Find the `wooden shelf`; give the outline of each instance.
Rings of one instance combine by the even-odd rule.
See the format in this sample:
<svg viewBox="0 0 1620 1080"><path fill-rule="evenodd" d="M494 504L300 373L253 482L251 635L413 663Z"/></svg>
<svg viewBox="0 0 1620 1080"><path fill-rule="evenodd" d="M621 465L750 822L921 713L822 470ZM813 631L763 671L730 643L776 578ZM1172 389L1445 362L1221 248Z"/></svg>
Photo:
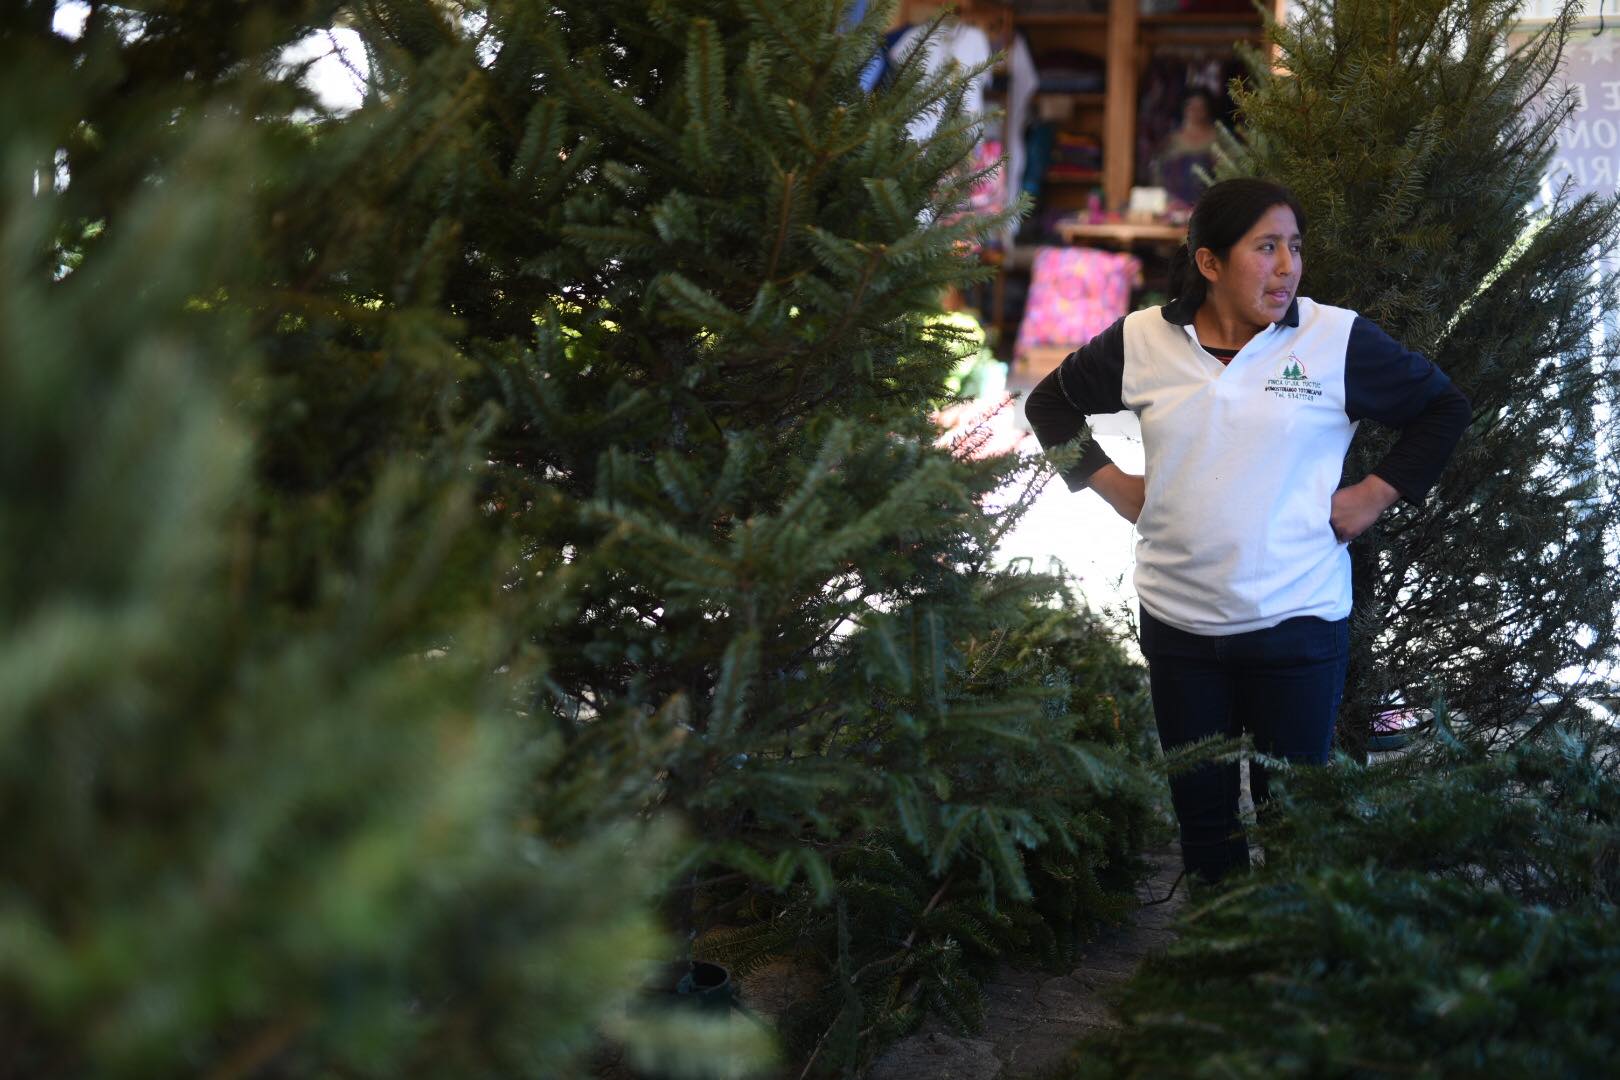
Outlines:
<svg viewBox="0 0 1620 1080"><path fill-rule="evenodd" d="M1141 15L1138 0L1089 0L1104 11L1047 11L1016 13L1006 4L995 5L995 15L985 26L994 43L1005 45L1015 30L1023 32L1033 54L1048 50L1074 50L1103 60L1105 87L1102 93L1040 92L1050 106L1067 97L1072 104L1052 112L1069 131L1084 131L1101 139L1103 168L1094 174L1044 179L1043 197L1052 196L1047 208L1074 212L1055 227L1064 242L1161 254L1185 239L1185 227L1156 222L1083 223L1079 210L1089 188L1100 188L1105 206L1116 211L1125 207L1134 178L1140 67L1155 47L1262 41L1264 21L1258 11L1188 12ZM1006 252L984 252L985 263L996 266L990 320L998 332L997 356L1006 354L1013 325L1005 319L1005 280L1009 273L1028 273L1039 246L1016 245ZM1061 362L1068 349L1059 348L1021 357L1013 375L1029 385L1044 371ZM938 3L902 0L897 13L900 22L913 22L939 9ZM1266 11L1279 22L1285 17L1286 0L1265 0Z"/></svg>
<svg viewBox="0 0 1620 1080"><path fill-rule="evenodd" d="M1099 91L1085 92L1058 90L1041 90L1037 89L1035 93L1037 97L1066 97L1072 99L1072 105L1088 107L1101 106L1106 103L1106 93Z"/></svg>
<svg viewBox="0 0 1620 1080"><path fill-rule="evenodd" d="M1257 12L1197 12L1141 16L1138 22L1141 40L1147 44L1217 44L1240 41L1259 42L1263 37L1263 22Z"/></svg>
<svg viewBox="0 0 1620 1080"><path fill-rule="evenodd" d="M1140 16L1137 24L1145 30L1204 29L1212 27L1230 26L1257 29L1262 25L1258 13L1246 12L1196 12ZM1044 27L1105 27L1110 19L1106 13L1027 13L1013 16L1013 23L1017 26Z"/></svg>
<svg viewBox="0 0 1620 1080"><path fill-rule="evenodd" d="M1141 16L1138 23L1144 27L1189 26L1233 25L1258 26L1262 23L1257 12L1211 12L1175 13Z"/></svg>
<svg viewBox="0 0 1620 1080"><path fill-rule="evenodd" d="M1089 223L1077 221L1060 221L1055 228L1066 242L1073 243L1082 241L1109 242L1124 245L1140 242L1148 242L1168 244L1185 241L1187 227L1153 222L1123 222Z"/></svg>
<svg viewBox="0 0 1620 1080"><path fill-rule="evenodd" d="M1188 29L1176 31L1145 31L1139 40L1147 45L1217 45L1241 41L1257 44L1264 40L1263 32L1257 27L1252 30L1240 33L1229 30Z"/></svg>
<svg viewBox="0 0 1620 1080"><path fill-rule="evenodd" d="M1016 14L1013 18L1015 25L1026 26L1087 26L1104 27L1109 19L1106 12L1042 12Z"/></svg>
<svg viewBox="0 0 1620 1080"><path fill-rule="evenodd" d="M1138 84L1143 64L1154 48L1176 45L1231 45L1239 41L1262 42L1264 19L1258 10L1178 12L1140 15L1140 0L1088 0L1104 10L1014 12L1009 5L997 4L987 28L993 39L1004 43L1015 29L1025 34L1032 53L1039 55L1043 48L1072 49L1103 60L1104 90L1100 93L1072 93L1055 90L1039 92L1052 117L1072 130L1083 130L1100 138L1103 149L1101 183L1105 205L1112 210L1123 209L1135 178ZM939 4L902 0L898 13L900 21L914 21L938 9ZM1286 11L1286 0L1265 0L1268 13L1280 20ZM1055 181L1066 186L1058 201L1074 202L1074 185L1098 181Z"/></svg>

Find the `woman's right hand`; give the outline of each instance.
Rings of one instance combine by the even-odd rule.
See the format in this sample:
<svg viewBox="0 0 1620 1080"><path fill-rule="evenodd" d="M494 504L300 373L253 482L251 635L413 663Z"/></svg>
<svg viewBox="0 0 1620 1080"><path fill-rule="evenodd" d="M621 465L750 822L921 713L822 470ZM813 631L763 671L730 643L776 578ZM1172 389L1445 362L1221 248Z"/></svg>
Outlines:
<svg viewBox="0 0 1620 1080"><path fill-rule="evenodd" d="M1090 486L1123 517L1133 524L1137 522L1145 501L1145 480L1143 476L1126 473L1110 462L1093 473L1089 481Z"/></svg>

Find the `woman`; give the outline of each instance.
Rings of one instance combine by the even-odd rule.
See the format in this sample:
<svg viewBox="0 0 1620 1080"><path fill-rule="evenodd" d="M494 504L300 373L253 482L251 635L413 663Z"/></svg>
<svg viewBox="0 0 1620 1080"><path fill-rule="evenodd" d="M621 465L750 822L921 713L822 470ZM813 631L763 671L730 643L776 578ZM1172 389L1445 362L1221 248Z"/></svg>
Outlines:
<svg viewBox="0 0 1620 1080"><path fill-rule="evenodd" d="M1063 361L1029 395L1025 412L1044 448L1074 440L1086 416L1130 409L1141 419L1146 475L1125 474L1088 440L1079 463L1063 474L1072 491L1089 486L1139 529L1135 582L1157 729L1165 750L1212 735L1252 734L1257 750L1292 762L1325 763L1346 675L1351 584L1348 544L1398 498L1421 504L1470 419L1470 403L1429 360L1403 347L1357 313L1298 297L1304 217L1287 189L1260 179L1238 179L1214 184L1201 195L1189 221L1188 240L1172 267L1171 303L1127 315ZM1208 883L1249 864L1238 815L1238 765L1210 765L1170 780L1187 874ZM1398 442L1368 476L1340 489L1342 465L1357 424L1367 418L1402 430ZM1266 799L1264 771L1255 767L1250 783L1258 804Z"/></svg>
<svg viewBox="0 0 1620 1080"><path fill-rule="evenodd" d="M1198 173L1199 168L1213 172L1217 107L1214 95L1201 88L1191 88L1183 99L1181 125L1167 136L1152 159L1150 171L1154 182L1165 189L1178 206L1186 207L1194 204L1204 184Z"/></svg>

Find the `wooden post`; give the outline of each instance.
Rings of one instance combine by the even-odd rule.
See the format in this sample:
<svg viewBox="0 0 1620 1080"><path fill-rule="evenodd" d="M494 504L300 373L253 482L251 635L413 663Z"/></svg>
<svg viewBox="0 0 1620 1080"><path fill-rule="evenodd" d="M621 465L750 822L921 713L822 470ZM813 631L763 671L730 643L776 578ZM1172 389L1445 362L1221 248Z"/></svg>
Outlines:
<svg viewBox="0 0 1620 1080"><path fill-rule="evenodd" d="M1107 91L1104 120L1104 198L1109 209L1122 210L1126 204L1134 178L1135 156L1135 130L1137 99L1136 47L1138 27L1138 0L1110 0L1107 39L1106 81Z"/></svg>
<svg viewBox="0 0 1620 1080"><path fill-rule="evenodd" d="M1280 24L1284 22L1289 4L1289 0L1270 0L1271 14L1275 22ZM1265 45L1268 62L1274 74L1281 74L1281 67L1279 59L1280 54L1277 45L1269 42Z"/></svg>

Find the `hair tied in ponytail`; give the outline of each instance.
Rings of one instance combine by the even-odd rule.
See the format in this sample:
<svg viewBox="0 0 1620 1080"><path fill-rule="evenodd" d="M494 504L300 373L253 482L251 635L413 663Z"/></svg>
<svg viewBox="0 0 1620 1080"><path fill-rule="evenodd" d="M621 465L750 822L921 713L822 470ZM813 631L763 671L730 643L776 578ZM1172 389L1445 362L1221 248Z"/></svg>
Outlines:
<svg viewBox="0 0 1620 1080"><path fill-rule="evenodd" d="M1177 247L1169 258L1167 283L1171 300L1186 296L1190 283L1187 276L1197 272L1191 259L1190 238Z"/></svg>

